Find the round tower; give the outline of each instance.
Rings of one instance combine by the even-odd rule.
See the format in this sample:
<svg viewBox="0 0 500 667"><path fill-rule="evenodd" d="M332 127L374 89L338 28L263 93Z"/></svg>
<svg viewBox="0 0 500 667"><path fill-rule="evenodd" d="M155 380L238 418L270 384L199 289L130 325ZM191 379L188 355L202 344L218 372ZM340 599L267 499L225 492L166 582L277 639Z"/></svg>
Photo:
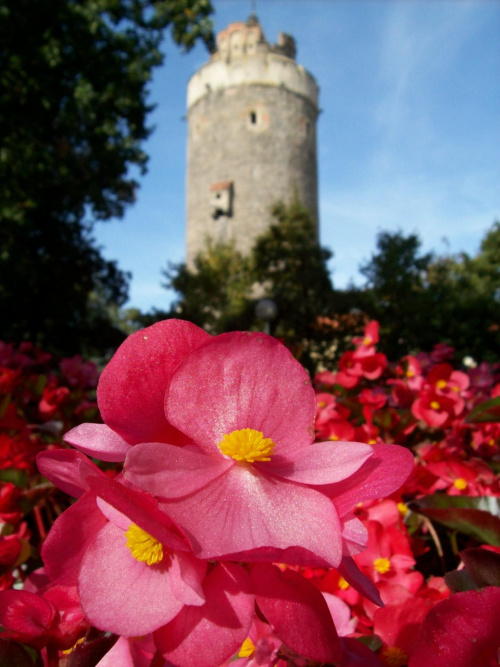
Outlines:
<svg viewBox="0 0 500 667"><path fill-rule="evenodd" d="M208 62L195 73L188 83L187 214L187 262L190 267L196 255L205 249L207 238L223 241L234 240L238 249L244 253L249 252L257 236L267 229L272 220L270 209L278 200L289 202L296 194L317 221L317 182L316 121L318 113L318 87L313 77L295 61L295 41L290 35L280 34L277 45L268 44L256 16L252 16L247 22L233 23L217 35L217 50Z"/></svg>

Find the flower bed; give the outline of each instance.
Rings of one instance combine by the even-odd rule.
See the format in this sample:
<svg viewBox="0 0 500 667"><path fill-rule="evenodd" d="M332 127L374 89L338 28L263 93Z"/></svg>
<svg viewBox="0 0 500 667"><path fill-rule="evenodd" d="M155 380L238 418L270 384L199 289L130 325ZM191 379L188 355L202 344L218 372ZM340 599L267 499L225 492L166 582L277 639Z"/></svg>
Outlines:
<svg viewBox="0 0 500 667"><path fill-rule="evenodd" d="M454 350L438 344L432 352L390 363L377 349L378 325L373 321L340 360L337 372L320 372L313 381L283 345L262 333L235 333L212 337L189 323L169 319L129 336L100 376L96 400L97 368L76 357L58 363L34 347L0 345L0 627L0 664L99 667L122 666L316 665L409 667L499 665L496 611L500 611L499 369L485 364L458 371L450 362Z"/></svg>

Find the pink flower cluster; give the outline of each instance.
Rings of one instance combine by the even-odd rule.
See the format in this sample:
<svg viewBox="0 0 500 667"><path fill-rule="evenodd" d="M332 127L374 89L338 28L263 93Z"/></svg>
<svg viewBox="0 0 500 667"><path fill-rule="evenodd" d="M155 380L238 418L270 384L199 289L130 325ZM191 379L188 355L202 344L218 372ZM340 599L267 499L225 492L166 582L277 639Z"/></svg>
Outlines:
<svg viewBox="0 0 500 667"><path fill-rule="evenodd" d="M96 396L104 424L80 424L64 437L76 449L47 451L37 455L40 472L78 500L56 520L42 548L44 569L29 578L23 591L5 591L0 616L7 637L43 650L49 665L57 664L61 651L70 649L91 627L119 638L100 660L99 665L167 665L217 667L237 654L247 664L287 664L277 652L282 645L296 658L331 663L362 655L371 660L372 652L352 638L340 639L334 622L351 629L337 600L327 598L298 571L305 567L336 569L349 584L376 605L381 603L379 591L354 560L368 546L369 532L353 511L357 504L395 493L413 470L413 454L397 445L325 441L314 443L315 393L307 373L282 344L265 334L238 332L212 337L188 322L168 320L134 334L125 341L101 375ZM118 475L106 474L89 457L122 465Z"/></svg>

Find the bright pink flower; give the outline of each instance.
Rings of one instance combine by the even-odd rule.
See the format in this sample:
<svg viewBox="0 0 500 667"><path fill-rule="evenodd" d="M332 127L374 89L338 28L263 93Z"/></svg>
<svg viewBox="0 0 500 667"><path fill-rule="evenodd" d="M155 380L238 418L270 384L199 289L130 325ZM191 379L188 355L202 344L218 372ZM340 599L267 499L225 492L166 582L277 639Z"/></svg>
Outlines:
<svg viewBox="0 0 500 667"><path fill-rule="evenodd" d="M165 408L168 421L195 444L183 448L157 443L139 444L129 451L124 470L125 479L156 496L161 506L190 535L197 557L210 559L218 557L281 561L290 563L339 565L342 557L342 527L328 487L344 484L351 488L350 480L374 454L374 450L361 443L313 443L313 422L316 409L314 393L306 372L284 346L268 336L235 332L213 338L188 354L173 373L166 391ZM402 456L408 460L396 477L400 483L409 472L411 453L403 451ZM398 455L398 447L390 447L387 456ZM132 377L133 369L125 371Z"/></svg>
<svg viewBox="0 0 500 667"><path fill-rule="evenodd" d="M363 346L366 348L370 348L376 345L379 341L379 323L376 321L370 321L365 327L363 337L357 337L353 338L353 344L357 346Z"/></svg>
<svg viewBox="0 0 500 667"><path fill-rule="evenodd" d="M430 427L442 427L448 424L456 414L457 403L447 396L441 395L434 392L422 392L417 400L413 404L411 408L412 412L416 419L420 419L427 423Z"/></svg>
<svg viewBox="0 0 500 667"><path fill-rule="evenodd" d="M500 587L488 587L482 590L457 593L439 603L429 612L422 626L417 643L409 662L409 667L472 667L497 667L500 648L499 628L498 621L500 617Z"/></svg>
<svg viewBox="0 0 500 667"><path fill-rule="evenodd" d="M56 521L44 545L42 553L47 572L51 579L66 585L77 585L82 608L86 617L97 628L125 636L137 636L149 633L173 619L185 605L201 605L204 601L201 584L207 565L190 555L189 543L169 518L160 511L151 497L125 487L113 480L97 476L89 476L86 480L93 490L87 492Z"/></svg>

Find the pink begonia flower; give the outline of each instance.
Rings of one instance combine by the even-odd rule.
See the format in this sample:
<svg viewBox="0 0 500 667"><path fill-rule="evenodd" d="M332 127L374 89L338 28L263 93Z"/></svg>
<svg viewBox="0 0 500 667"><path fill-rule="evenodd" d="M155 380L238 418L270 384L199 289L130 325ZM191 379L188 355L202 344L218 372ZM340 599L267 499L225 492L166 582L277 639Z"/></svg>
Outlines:
<svg viewBox="0 0 500 667"><path fill-rule="evenodd" d="M478 591L470 591L453 594L450 598L435 605L428 614L423 622L417 642L409 662L409 667L472 667L498 667L500 651L499 620L500 616L500 587L488 587Z"/></svg>
<svg viewBox="0 0 500 667"><path fill-rule="evenodd" d="M96 476L87 478L91 489L57 519L44 544L42 554L48 576L55 582L68 586L77 585L82 608L87 619L97 628L125 636L136 636L149 633L172 620L187 605L202 605L205 601L201 586L207 564L191 556L189 543L183 534L164 513L159 510L154 499L141 492L128 489L116 481Z"/></svg>
<svg viewBox="0 0 500 667"><path fill-rule="evenodd" d="M348 511L361 499L356 493L356 474L373 459L377 461L377 474L370 468L369 480L363 478L363 495L386 483L394 490L404 482L413 465L413 457L408 451L396 446L376 450L362 443L322 442L313 445L316 404L314 392L306 372L281 343L263 334L233 332L215 337L187 354L173 373L165 394L165 410L168 421L194 444L185 447L156 443L138 444L129 450L124 468L124 479L158 498L161 508L186 531L199 558L214 558L279 561L288 563L338 566L343 558L342 532L360 533L354 529L355 520L342 527L332 494L347 494L353 499ZM385 465L390 467L390 481L385 475ZM124 371L132 379L133 368Z"/></svg>
<svg viewBox="0 0 500 667"><path fill-rule="evenodd" d="M97 392L98 405L104 424L82 424L69 431L64 438L67 442L88 455L106 461L114 462L123 461L131 446L143 442L167 442L171 444L186 444L186 437L175 429L166 419L164 409L165 390L173 371L184 356L211 337L203 330L188 322L174 319L160 322L129 336L119 348L100 376Z"/></svg>

